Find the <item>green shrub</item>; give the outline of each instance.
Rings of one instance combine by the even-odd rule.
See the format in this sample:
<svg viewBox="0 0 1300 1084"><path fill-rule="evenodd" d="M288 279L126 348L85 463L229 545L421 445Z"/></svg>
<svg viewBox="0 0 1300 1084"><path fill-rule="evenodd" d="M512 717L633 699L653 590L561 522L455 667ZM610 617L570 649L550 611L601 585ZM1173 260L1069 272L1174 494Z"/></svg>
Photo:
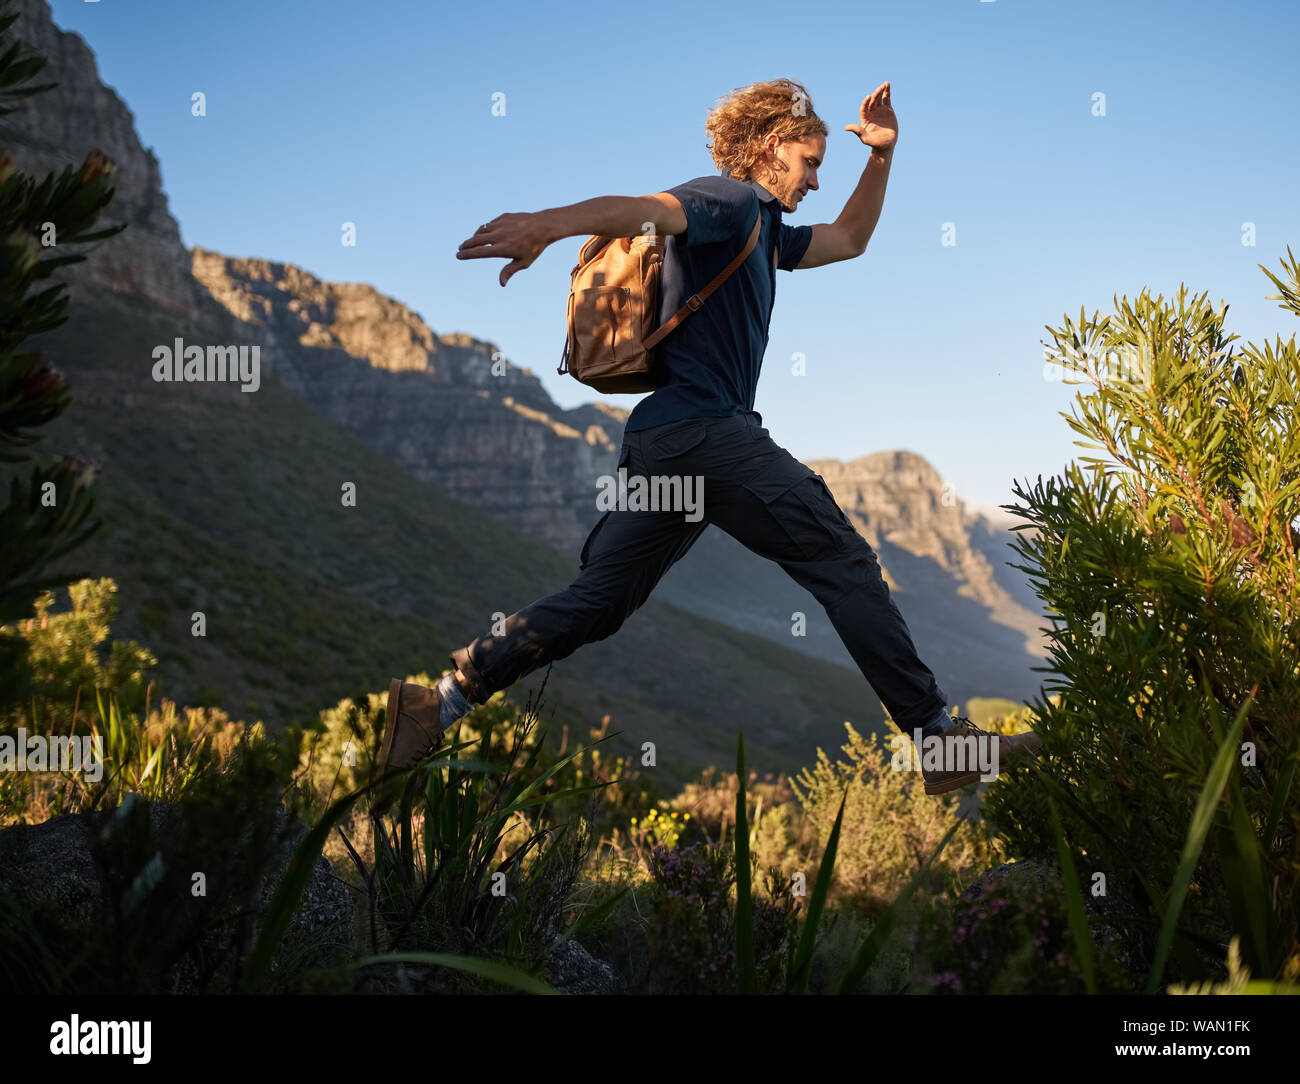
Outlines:
<svg viewBox="0 0 1300 1084"><path fill-rule="evenodd" d="M165 698L151 708L146 677L155 660L150 651L133 641L107 641L117 611L116 584L109 578L69 584L70 611L50 614L55 595L46 591L35 603L36 615L6 630L21 640L32 678L31 695L0 713L0 734L15 737L20 729L29 735L97 737L102 740L105 760L103 778L89 783L82 771L6 772L0 775L0 825L41 822L57 815L117 807L128 794L168 802L179 800L198 773L220 769L243 737L261 735L262 729L231 720L220 709L183 708Z"/></svg>
<svg viewBox="0 0 1300 1084"><path fill-rule="evenodd" d="M818 849L825 846L847 786L847 794L830 898L869 916L880 914L896 897L953 824L960 795L926 796L920 772L892 770L892 754L878 735L865 737L845 722L848 740L842 748L843 759L832 762L820 748L816 764L795 776L792 783L809 823L815 828ZM931 869L922 888L939 892L952 883L963 884L999 860L999 845L984 826L963 822L939 861ZM812 855L801 860L801 868L809 869Z"/></svg>
<svg viewBox="0 0 1300 1084"><path fill-rule="evenodd" d="M1025 505L1008 506L1037 531L1014 542L1056 625L1051 634L1049 686L1061 695L1037 709L1043 756L991 789L985 811L1017 858L1056 859L1049 798L1057 799L1064 831L1085 888L1117 889L1144 902L1128 949L1140 968L1156 963L1141 947L1164 919L1194 811L1222 742L1240 720L1242 737L1188 885L1163 982L1204 980L1220 971L1224 945L1239 933L1243 960L1259 979L1300 975L1297 895L1300 879L1300 802L1295 801L1295 775L1300 756L1300 531L1300 362L1295 341L1242 349L1234 367L1223 314L1180 288L1176 307L1144 292L1112 317L1084 319L1051 331L1062 363L1093 387L1079 394L1069 424L1103 454L1069 466L1066 477L1015 490ZM1286 308L1300 315L1295 259L1289 286L1271 274Z"/></svg>
<svg viewBox="0 0 1300 1084"><path fill-rule="evenodd" d="M112 691L125 710L139 710L144 704L148 671L158 663L155 655L134 641L108 641L119 607L116 584L111 578L82 579L67 586L70 610L51 614L56 598L52 591L43 591L34 602L34 617L3 629L25 640L31 686L29 697L10 708L10 719L27 719L34 701L37 716L46 724L66 729L72 722L74 708L79 705L93 710L96 690Z"/></svg>

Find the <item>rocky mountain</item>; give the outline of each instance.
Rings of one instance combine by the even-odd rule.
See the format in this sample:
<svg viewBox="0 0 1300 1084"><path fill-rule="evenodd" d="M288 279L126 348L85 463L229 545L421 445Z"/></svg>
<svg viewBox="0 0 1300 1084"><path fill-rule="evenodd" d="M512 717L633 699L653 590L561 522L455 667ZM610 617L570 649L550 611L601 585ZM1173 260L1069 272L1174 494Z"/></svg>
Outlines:
<svg viewBox="0 0 1300 1084"><path fill-rule="evenodd" d="M1023 630L1032 641L1037 617L1024 593L1013 596L1021 577L1002 575L986 551L991 540L996 558L1003 559L996 540L1007 532L996 529L982 514L969 511L961 500L946 492L938 472L925 460L914 453L899 451L873 454L847 463L830 460L809 463L826 481L840 505L872 547L879 552L888 544L931 563L959 585L955 594L983 605L995 623ZM895 572L882 563L882 572L893 590L906 589L896 578Z"/></svg>
<svg viewBox="0 0 1300 1084"><path fill-rule="evenodd" d="M507 362L493 343L461 334L436 335L418 314L369 285L325 282L293 265L255 259L234 259L196 246L192 254L192 274L234 317L247 324L262 347L263 362L289 389L304 397L342 427L415 475L568 552L577 553L593 521L595 478L613 471L626 412L600 403L566 411L556 406L533 373Z"/></svg>

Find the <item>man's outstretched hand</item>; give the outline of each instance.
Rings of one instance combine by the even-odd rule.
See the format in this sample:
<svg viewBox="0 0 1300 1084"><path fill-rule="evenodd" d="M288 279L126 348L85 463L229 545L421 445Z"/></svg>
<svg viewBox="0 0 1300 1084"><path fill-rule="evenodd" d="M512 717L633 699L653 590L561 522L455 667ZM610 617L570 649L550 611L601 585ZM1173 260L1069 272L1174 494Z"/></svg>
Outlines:
<svg viewBox="0 0 1300 1084"><path fill-rule="evenodd" d="M860 111L860 124L845 125L845 130L856 133L863 143L871 148L886 151L895 144L898 134L898 122L892 106L890 95L890 83L886 81L864 99Z"/></svg>
<svg viewBox="0 0 1300 1084"><path fill-rule="evenodd" d="M513 274L531 265L552 240L537 213L507 213L498 216L480 227L472 236L461 243L457 252L457 259L496 257L511 258L511 262L502 268L499 278L500 284L503 288Z"/></svg>

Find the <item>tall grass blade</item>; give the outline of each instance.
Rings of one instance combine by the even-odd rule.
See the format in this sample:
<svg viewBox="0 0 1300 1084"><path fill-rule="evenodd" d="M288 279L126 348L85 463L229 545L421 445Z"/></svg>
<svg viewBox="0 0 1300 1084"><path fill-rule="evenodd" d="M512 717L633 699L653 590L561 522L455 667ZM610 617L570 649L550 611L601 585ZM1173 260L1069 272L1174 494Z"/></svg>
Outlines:
<svg viewBox="0 0 1300 1084"><path fill-rule="evenodd" d="M807 993L817 932L822 916L832 877L848 790L846 786L837 815L819 869L813 892L805 918L793 969L787 981L788 988L795 993Z"/></svg>
<svg viewBox="0 0 1300 1084"><path fill-rule="evenodd" d="M530 799L533 793L578 756L604 741L608 740L617 734L610 734L593 742L591 746L578 748L555 762L544 774L540 775L523 788L511 803L503 807L500 812L507 815L528 806L552 801L559 797L560 793L544 795ZM593 788L587 786L570 789L563 794L570 794Z"/></svg>
<svg viewBox="0 0 1300 1084"><path fill-rule="evenodd" d="M1233 773L1230 780L1231 812L1231 830L1219 849L1224 883L1235 928L1244 932L1241 947L1246 963L1254 974L1272 976L1281 963L1285 945L1278 937L1266 874L1260 855L1260 844L1246 806L1239 778Z"/></svg>
<svg viewBox="0 0 1300 1084"><path fill-rule="evenodd" d="M736 960L741 979L742 993L751 994L755 992L757 983L753 944L753 906L750 870L750 852L746 810L747 799L743 739L743 730L738 736L737 770L738 782L736 805L735 840L734 850L737 900L736 911Z"/></svg>
<svg viewBox="0 0 1300 1084"><path fill-rule="evenodd" d="M344 818L354 803L375 788L373 783L338 799L328 807L319 820L304 836L295 849L264 916L256 942L240 984L241 992L252 993L266 974L306 889L330 831Z"/></svg>
<svg viewBox="0 0 1300 1084"><path fill-rule="evenodd" d="M1059 812L1053 798L1048 794L1048 803L1055 835L1058 858L1068 901L1068 918L1070 928L1083 972L1086 992L1095 995L1097 991L1092 943L1082 894L1076 868L1066 840Z"/></svg>
<svg viewBox="0 0 1300 1084"><path fill-rule="evenodd" d="M627 894L628 890L625 886L583 914L560 935L553 944L552 950L570 939L579 935L609 914L623 896Z"/></svg>
<svg viewBox="0 0 1300 1084"><path fill-rule="evenodd" d="M1231 771L1245 716L1254 699L1247 697L1218 750L1196 805L1170 892L1151 970L1144 992L1149 995L1156 993L1171 948L1175 925L1184 901L1216 809L1220 801Z"/></svg>
<svg viewBox="0 0 1300 1084"><path fill-rule="evenodd" d="M1263 835L1263 844L1266 849L1272 846L1283 811L1287 808L1287 804L1293 784L1300 755L1293 753L1288 756L1278 782L1268 820Z"/></svg>
<svg viewBox="0 0 1300 1084"><path fill-rule="evenodd" d="M412 952L386 954L367 957L353 965L358 968L387 963L403 963L442 966L481 976L497 983L529 993L543 995L558 995L560 991L529 974L505 964L472 956L449 954Z"/></svg>

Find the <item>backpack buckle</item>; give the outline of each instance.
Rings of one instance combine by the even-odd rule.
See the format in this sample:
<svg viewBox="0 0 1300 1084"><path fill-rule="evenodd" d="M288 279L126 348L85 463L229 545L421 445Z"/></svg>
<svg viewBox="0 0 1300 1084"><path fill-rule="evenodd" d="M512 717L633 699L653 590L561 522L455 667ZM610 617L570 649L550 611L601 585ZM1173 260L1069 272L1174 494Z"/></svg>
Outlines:
<svg viewBox="0 0 1300 1084"><path fill-rule="evenodd" d="M693 312L702 307L703 302L696 293L686 300L687 305Z"/></svg>

